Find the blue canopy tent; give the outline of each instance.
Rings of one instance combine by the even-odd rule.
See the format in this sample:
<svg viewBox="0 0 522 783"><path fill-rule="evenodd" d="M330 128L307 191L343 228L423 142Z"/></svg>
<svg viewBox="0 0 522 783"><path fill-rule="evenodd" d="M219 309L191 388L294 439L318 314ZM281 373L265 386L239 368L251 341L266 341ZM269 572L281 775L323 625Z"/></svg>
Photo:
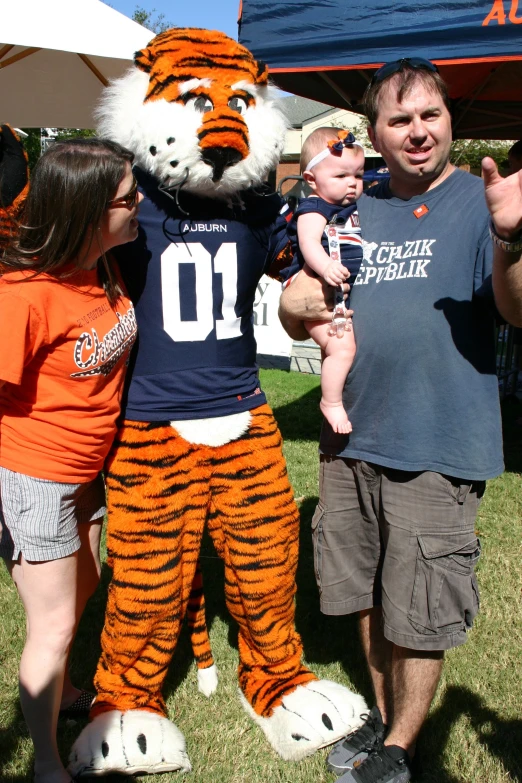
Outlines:
<svg viewBox="0 0 522 783"><path fill-rule="evenodd" d="M359 111L361 98L374 71L384 62L410 56L418 56L433 60L449 85L453 105L454 137L505 139L522 138L522 0L423 0L318 0L308 3L304 0L242 0L239 22L239 40L269 66L273 80L284 90L342 108Z"/></svg>

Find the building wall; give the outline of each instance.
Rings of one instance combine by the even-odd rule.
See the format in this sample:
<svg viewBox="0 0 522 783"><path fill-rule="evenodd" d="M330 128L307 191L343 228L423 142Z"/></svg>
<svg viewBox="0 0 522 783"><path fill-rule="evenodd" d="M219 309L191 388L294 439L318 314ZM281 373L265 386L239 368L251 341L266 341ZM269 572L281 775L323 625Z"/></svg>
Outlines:
<svg viewBox="0 0 522 783"><path fill-rule="evenodd" d="M283 161L279 163L276 172L276 183L280 183L283 178L287 176L298 176L300 173L299 159L292 161ZM295 185L295 181L290 180L282 185L282 195L285 196L288 192Z"/></svg>

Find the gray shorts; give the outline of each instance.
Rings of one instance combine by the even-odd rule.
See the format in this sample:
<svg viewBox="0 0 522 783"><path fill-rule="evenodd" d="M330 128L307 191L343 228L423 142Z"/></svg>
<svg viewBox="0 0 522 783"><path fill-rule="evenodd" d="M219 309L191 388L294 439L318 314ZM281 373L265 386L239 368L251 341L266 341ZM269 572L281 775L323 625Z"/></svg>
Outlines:
<svg viewBox="0 0 522 783"><path fill-rule="evenodd" d="M445 650L463 643L479 607L479 593L474 569L480 554L480 544L474 529L476 515L485 486L484 481L472 482L432 472L410 472L385 468L362 461L322 455L320 469L320 499L312 522L315 568L323 613L331 615L347 614L382 605L385 638L401 647L426 651Z"/></svg>
<svg viewBox="0 0 522 783"><path fill-rule="evenodd" d="M78 533L78 524L87 523L103 517L106 512L105 489L101 474L95 479L86 483L73 484L50 481L31 477L0 467L0 522L1 526L0 557L16 562L22 553L26 561L41 562L55 560L68 556L80 548L80 539Z"/></svg>

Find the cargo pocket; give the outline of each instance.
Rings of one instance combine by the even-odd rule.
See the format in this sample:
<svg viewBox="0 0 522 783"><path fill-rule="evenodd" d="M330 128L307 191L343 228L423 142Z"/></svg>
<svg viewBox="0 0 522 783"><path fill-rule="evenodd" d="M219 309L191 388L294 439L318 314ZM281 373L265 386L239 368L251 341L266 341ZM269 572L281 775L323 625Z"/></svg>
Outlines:
<svg viewBox="0 0 522 783"><path fill-rule="evenodd" d="M326 510L322 503L319 501L313 516L311 525L314 557L314 568L316 581L320 593L321 591L321 577L322 555L323 533L323 523Z"/></svg>
<svg viewBox="0 0 522 783"><path fill-rule="evenodd" d="M418 550L412 599L408 620L417 632L429 635L451 634L470 628L479 608L479 594L474 568L479 558L481 549L479 539L471 532L442 532L418 535Z"/></svg>

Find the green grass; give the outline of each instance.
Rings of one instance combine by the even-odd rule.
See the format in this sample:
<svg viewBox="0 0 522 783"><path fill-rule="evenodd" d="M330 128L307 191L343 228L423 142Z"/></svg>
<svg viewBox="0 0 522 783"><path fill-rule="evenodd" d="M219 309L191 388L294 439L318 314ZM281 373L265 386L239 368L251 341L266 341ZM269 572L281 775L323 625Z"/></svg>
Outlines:
<svg viewBox="0 0 522 783"><path fill-rule="evenodd" d="M505 407L507 473L489 483L477 523L484 553L477 571L482 595L481 611L467 645L447 654L443 678L419 744L423 764L418 780L424 783L522 783L522 676L521 546L522 538L522 429L515 421L522 413L515 405ZM202 562L212 645L221 677L217 693L208 701L197 691L195 670L186 631L180 640L164 690L171 717L185 734L194 771L185 780L195 783L329 783L335 779L325 768L325 750L297 764L280 760L238 704L236 672L237 660L236 630L225 609L223 598L223 569L208 540L204 541ZM320 426L318 377L271 370L262 372L262 381L283 433L289 470L302 515L301 553L299 562L296 623L304 641L307 662L318 675L335 680L359 690L371 703L371 691L357 637L355 621L352 617L324 617L319 612L309 528L317 497L317 444ZM4 568L0 566L0 781L31 781L32 747L17 703L17 666L24 639L24 618L17 596ZM109 573L104 567L102 584L85 612L73 652L73 671L77 685L90 688L99 650L99 639ZM83 723L61 723L58 729L64 759ZM179 780L178 773L150 777L158 783ZM126 780L117 776L106 780Z"/></svg>

